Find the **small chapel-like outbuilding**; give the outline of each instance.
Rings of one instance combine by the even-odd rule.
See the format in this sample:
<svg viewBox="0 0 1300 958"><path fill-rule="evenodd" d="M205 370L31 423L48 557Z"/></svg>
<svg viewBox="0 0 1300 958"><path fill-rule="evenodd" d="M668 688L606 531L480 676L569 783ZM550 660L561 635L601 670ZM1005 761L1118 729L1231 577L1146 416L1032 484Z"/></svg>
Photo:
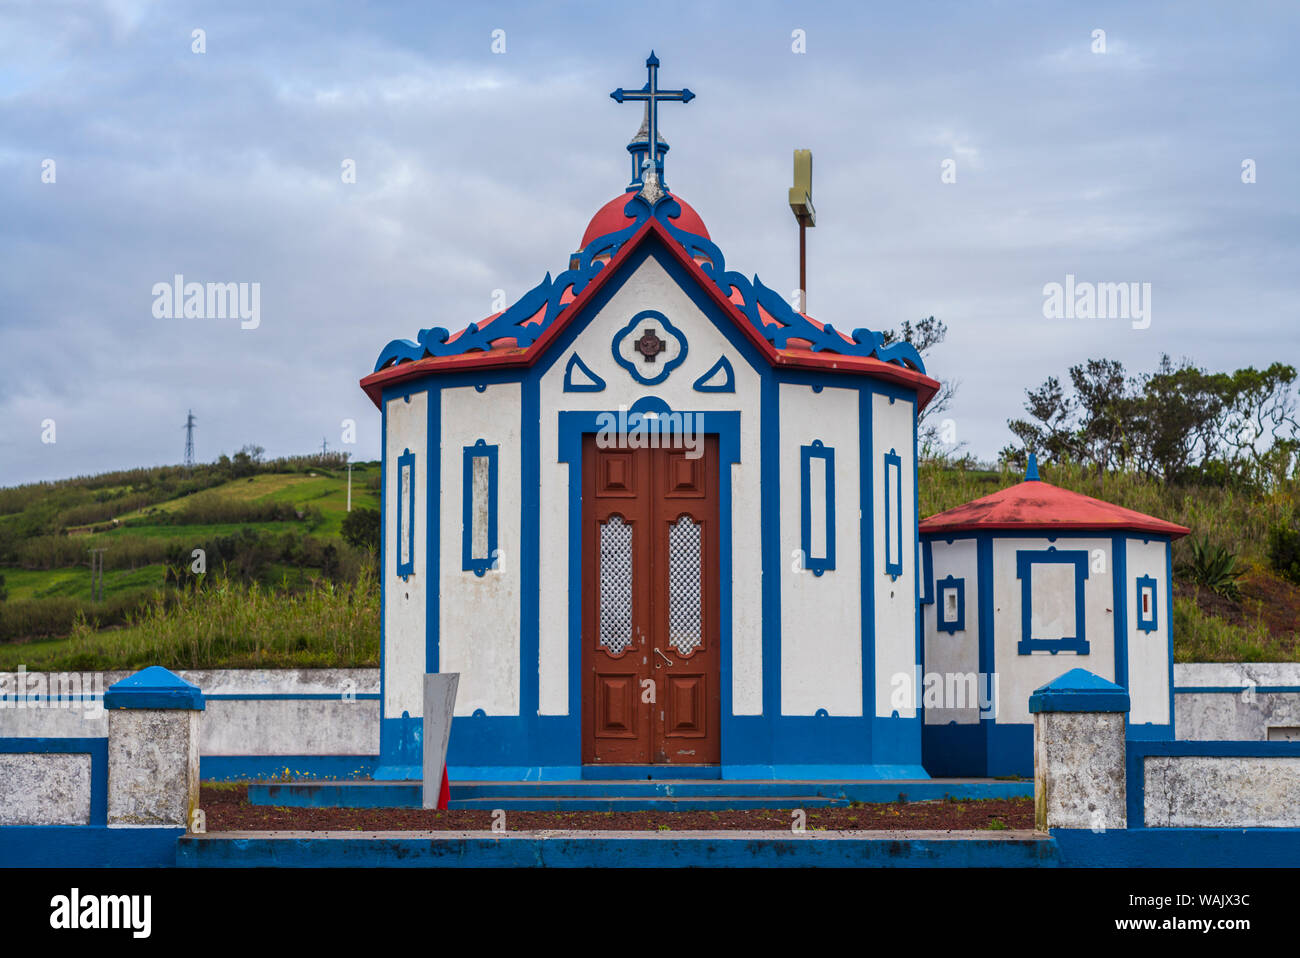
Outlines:
<svg viewBox="0 0 1300 958"><path fill-rule="evenodd" d="M632 181L593 216L564 270L546 278L506 310L454 332L440 326L388 344L362 386L383 415L381 778L419 777L422 675L458 671L460 678L447 762L455 779L574 779L582 777L923 778L921 716L914 701L898 708L891 692L914 679L919 659L916 415L938 390L915 349L862 327L843 333L796 310L757 279L732 270L697 212L667 186L657 112L662 100L691 100L690 90L659 90L653 53L645 89L614 92L615 100L645 101L645 122L630 144Z"/></svg>
<svg viewBox="0 0 1300 958"><path fill-rule="evenodd" d="M923 574L924 672L922 703L924 714L924 763L931 776L1032 776L1034 772L1031 693L1078 666L1127 690L1131 704L1126 725L1130 739L1174 739L1172 600L1172 541L1190 532L1186 527L1042 482L1033 453L1023 482L922 520L920 527Z"/></svg>

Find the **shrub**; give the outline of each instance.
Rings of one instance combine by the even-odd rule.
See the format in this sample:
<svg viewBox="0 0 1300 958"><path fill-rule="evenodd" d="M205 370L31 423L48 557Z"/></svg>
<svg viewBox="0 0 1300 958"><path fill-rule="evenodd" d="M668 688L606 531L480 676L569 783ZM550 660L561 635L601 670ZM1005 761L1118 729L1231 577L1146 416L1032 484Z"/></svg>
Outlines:
<svg viewBox="0 0 1300 958"><path fill-rule="evenodd" d="M60 596L37 599L10 600L0 604L0 644L28 639L49 638L68 635L79 618L83 619L93 628L124 624L146 607L159 600L157 590L140 589L109 596L100 602ZM172 600L162 596L163 603Z"/></svg>
<svg viewBox="0 0 1300 958"><path fill-rule="evenodd" d="M358 548L377 552L379 548L381 520L379 510L358 507L348 514L342 524L341 535L349 543Z"/></svg>
<svg viewBox="0 0 1300 958"><path fill-rule="evenodd" d="M1277 525L1270 531L1268 549L1268 554L1271 565L1279 574L1293 582L1300 583L1300 529L1293 525Z"/></svg>
<svg viewBox="0 0 1300 958"><path fill-rule="evenodd" d="M1237 568L1237 555L1223 546L1212 544L1206 535L1190 542L1190 558L1184 567L1184 572L1193 582L1202 585L1227 598L1240 599L1240 591L1236 581L1245 571Z"/></svg>

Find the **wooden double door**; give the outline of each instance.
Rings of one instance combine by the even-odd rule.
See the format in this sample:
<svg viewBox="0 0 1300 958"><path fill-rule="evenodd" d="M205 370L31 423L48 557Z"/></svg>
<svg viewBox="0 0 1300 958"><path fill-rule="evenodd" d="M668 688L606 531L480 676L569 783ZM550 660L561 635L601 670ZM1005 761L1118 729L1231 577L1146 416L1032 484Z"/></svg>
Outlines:
<svg viewBox="0 0 1300 958"><path fill-rule="evenodd" d="M704 437L703 454L691 459L683 449L604 449L588 434L583 447L583 564L582 759L585 764L717 764L720 760L719 589L719 471L717 436Z"/></svg>

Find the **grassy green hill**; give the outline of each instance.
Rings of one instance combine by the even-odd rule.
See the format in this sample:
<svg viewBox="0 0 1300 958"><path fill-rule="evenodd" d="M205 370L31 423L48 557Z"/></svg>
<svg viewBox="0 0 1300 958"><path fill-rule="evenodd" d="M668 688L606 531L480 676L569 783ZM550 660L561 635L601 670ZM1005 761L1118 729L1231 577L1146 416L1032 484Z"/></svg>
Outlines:
<svg viewBox="0 0 1300 958"><path fill-rule="evenodd" d="M0 489L0 568L10 597L0 603L0 669L134 668L157 663L174 668L375 666L379 651L379 602L371 552L345 541L346 471L341 462L302 458L271 463L216 464L185 473L175 468L146 470ZM1270 565L1267 545L1271 530L1300 516L1300 484L1293 480L1266 494L1209 486L1174 486L1133 476L1048 466L1041 471L1048 482L1190 526L1194 535L1175 544L1174 652L1178 661L1300 661L1300 587ZM922 465L919 490L922 515L930 515L1020 481L1020 473L951 467L935 463ZM1236 556L1236 588L1210 588L1191 572L1191 538L1203 536ZM353 466L353 510L378 509L379 465L363 462ZM92 601L87 549L105 547L104 600ZM194 547L208 550L208 572L203 578L186 575Z"/></svg>
<svg viewBox="0 0 1300 958"><path fill-rule="evenodd" d="M344 458L334 455L259 462L243 456L186 470L175 467L143 469L0 489L0 570L7 598L0 602L0 659L33 651L10 646L69 637L79 621L92 630L126 626L158 607L174 605L199 582L261 587L268 595L300 593L318 583L352 584L372 559L367 550L342 536L348 503L348 476ZM379 509L379 463L353 464L351 501L354 511ZM104 549L102 598L92 599L91 549ZM202 579L190 573L196 548L205 552L208 573Z"/></svg>

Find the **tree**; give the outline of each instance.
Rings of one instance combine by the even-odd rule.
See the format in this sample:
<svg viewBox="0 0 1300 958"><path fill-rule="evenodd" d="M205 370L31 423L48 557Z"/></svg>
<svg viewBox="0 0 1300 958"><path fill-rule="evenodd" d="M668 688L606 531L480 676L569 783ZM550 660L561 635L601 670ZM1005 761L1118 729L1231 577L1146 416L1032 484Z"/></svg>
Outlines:
<svg viewBox="0 0 1300 958"><path fill-rule="evenodd" d="M1099 474L1108 468L1126 465L1128 445L1126 439L1133 417L1135 397L1130 395L1123 365L1118 361L1089 359L1086 363L1073 366L1068 371L1076 395L1075 406L1081 417L1072 442L1079 460L1095 464Z"/></svg>
<svg viewBox="0 0 1300 958"><path fill-rule="evenodd" d="M1288 465L1300 445L1300 425L1296 418L1296 401L1291 388L1297 377L1296 367L1277 362L1261 372L1249 366L1232 374L1223 391L1224 414L1221 424L1220 437L1226 461L1249 480L1258 483L1268 483L1279 453Z"/></svg>
<svg viewBox="0 0 1300 958"><path fill-rule="evenodd" d="M923 458L936 458L946 453L951 454L965 447L965 442L952 443L945 441L940 429L942 414L948 410L961 382L953 380L940 380L940 389L917 417L918 438ZM904 321L898 331L890 329L882 332L882 346L901 341L910 343L924 359L931 349L944 341L948 330L946 324L930 315L914 324L910 321Z"/></svg>
<svg viewBox="0 0 1300 958"><path fill-rule="evenodd" d="M1135 400L1134 425L1134 466L1146 476L1158 476L1167 481L1186 476L1188 470L1213 458L1216 452L1218 423L1223 412L1223 390L1229 378L1224 374L1210 374L1185 360L1175 367L1167 354L1162 357L1156 372L1142 376L1140 383L1140 396Z"/></svg>
<svg viewBox="0 0 1300 958"><path fill-rule="evenodd" d="M1024 447L1007 446L1001 453L1005 461L1022 464L1029 451L1052 463L1070 459L1096 468L1100 474L1109 469L1136 469L1147 476L1169 481L1234 482L1266 488L1293 475L1300 446L1300 430L1292 388L1298 376L1294 367L1278 362L1262 371L1249 367L1230 373L1211 373L1184 358L1177 366L1164 354L1155 372L1128 378L1120 362L1093 358L1069 368L1071 395L1056 377L1050 377L1036 390L1026 390L1028 419L1009 419L1008 427Z"/></svg>
<svg viewBox="0 0 1300 958"><path fill-rule="evenodd" d="M1007 446L1002 452L1002 459L1024 466L1025 453L1033 452L1047 462L1057 462L1073 458L1075 453L1071 420L1075 410L1075 402L1066 396L1058 378L1053 376L1048 378L1038 390L1026 390L1026 410L1035 422L1017 419L1008 421L1008 427L1023 443L1023 451Z"/></svg>

